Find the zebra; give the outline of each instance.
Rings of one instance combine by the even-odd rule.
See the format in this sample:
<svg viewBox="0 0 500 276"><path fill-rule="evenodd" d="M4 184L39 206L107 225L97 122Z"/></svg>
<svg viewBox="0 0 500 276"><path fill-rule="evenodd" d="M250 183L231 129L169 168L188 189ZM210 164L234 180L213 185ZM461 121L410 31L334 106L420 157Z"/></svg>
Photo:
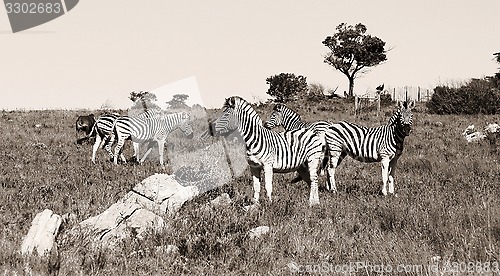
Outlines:
<svg viewBox="0 0 500 276"><path fill-rule="evenodd" d="M322 120L314 122L303 122L299 114L290 108L283 104L276 104L273 109L268 121L267 120L264 124L265 127L271 129L281 126L288 131L301 128L308 128L314 131L320 137L324 147L327 147L325 137L325 133L328 128L333 124L329 122ZM328 151L326 151L322 162L321 169L325 168L327 164L328 160ZM300 181L300 178L293 180L292 182ZM323 173L323 170L320 171Z"/></svg>
<svg viewBox="0 0 500 276"><path fill-rule="evenodd" d="M398 103L399 107L390 119L387 125L370 128L343 121L332 125L326 132L325 136L328 146L330 161L327 171L329 179L329 183L328 190L336 192L336 185L334 176L336 168L347 155L351 156L354 159L363 162L381 162L383 186L381 192L385 197L387 194L387 183L389 193L394 195L394 179L396 164L402 153L403 149L404 140L410 133L413 119L413 115L411 110L415 105L415 101L410 102Z"/></svg>
<svg viewBox="0 0 500 276"><path fill-rule="evenodd" d="M332 123L325 121L307 122L303 122L299 114L285 105L283 104L276 104L271 115L270 116L269 120L265 122L264 126L271 129L281 126L286 130L291 130L301 128L310 128L314 130L318 134L322 134Z"/></svg>
<svg viewBox="0 0 500 276"><path fill-rule="evenodd" d="M139 142L142 141L155 140L158 144L160 166L164 164L163 158L164 144L169 133L178 128L190 139L193 137L193 128L189 123L190 119L190 115L184 111L176 113L150 118L128 117L121 117L116 120L113 125L113 131L110 139L112 144L116 139L117 143L114 152L114 163L117 164L118 155L121 154L123 145L126 139L131 139L134 146L134 155L138 163L143 163L146 156L139 160Z"/></svg>
<svg viewBox="0 0 500 276"><path fill-rule="evenodd" d="M272 182L273 172L282 173L297 171L301 176L311 187L309 201L309 206L319 204L317 177L317 171L320 159L323 154L321 139L311 129L300 129L278 133L264 127L260 117L250 104L241 97L234 96L225 100L222 113L216 120L209 124L209 131L212 136L226 136L235 131L239 131L244 141L247 150L246 156L253 179L254 203L259 204L261 173L262 169L264 173L265 187L269 201L272 201Z"/></svg>
<svg viewBox="0 0 500 276"><path fill-rule="evenodd" d="M111 145L109 140L111 133L113 124L117 118L119 118L121 115L115 113L111 114L106 114L99 117L93 127L91 132L89 136L95 136L95 141L93 146L92 157L92 163L96 164L96 152L99 147L103 147L107 151L109 155L111 160L113 159L113 154L111 150ZM125 158L122 154L120 159L125 160Z"/></svg>
<svg viewBox="0 0 500 276"><path fill-rule="evenodd" d="M93 126L91 131L88 136L89 137L96 136L95 141L93 146L92 157L92 162L95 164L97 148L102 147L109 153L110 160L114 160L114 156L111 149L112 143L110 138L113 130L113 125L117 119L123 117L128 117L115 113L106 114L99 117ZM158 112L153 110L148 110L136 116L142 118L150 118L158 116ZM126 158L121 153L120 157L123 162L126 162ZM152 148L151 144L148 144L149 151Z"/></svg>

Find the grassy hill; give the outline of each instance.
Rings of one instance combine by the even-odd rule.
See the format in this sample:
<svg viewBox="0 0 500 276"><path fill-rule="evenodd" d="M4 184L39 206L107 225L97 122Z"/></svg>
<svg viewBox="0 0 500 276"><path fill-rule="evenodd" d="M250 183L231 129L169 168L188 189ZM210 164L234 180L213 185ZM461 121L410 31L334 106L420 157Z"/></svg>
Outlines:
<svg viewBox="0 0 500 276"><path fill-rule="evenodd" d="M115 251L92 247L87 244L59 240L59 274L107 275L254 274L287 274L294 271L306 272L355 272L365 275L379 275L391 267L393 273L402 268L415 275L438 275L429 270L437 265L444 270L447 263L452 270L477 272L478 268L500 269L500 155L487 141L469 144L460 135L470 123L482 128L488 123L500 121L500 116L448 116L428 115L420 104L414 112L414 125L397 168L395 189L398 197L378 195L382 183L380 164L365 164L346 158L337 171L338 193L333 195L324 189L325 175L320 178L320 206L308 208L309 187L303 182L290 184L293 173L274 176L274 201L268 204L263 195L261 208L250 213L243 210L253 196L249 170L185 205L177 216L169 220L163 233L150 233L143 241L127 240ZM104 211L144 178L155 173L175 173L175 166L159 167L156 154L142 166L127 164L116 166L108 162L104 150L98 150L97 165L91 164L91 144L77 146L74 125L77 117L91 111L2 111L0 117L0 137L2 148L0 155L0 221L2 228L0 239L0 271L7 275L30 274L48 274L53 261L19 255L20 245L36 213L48 208L58 214L73 213L77 222ZM337 100L326 100L314 104L301 102L289 104L307 121L324 119L330 121L349 120L368 126L376 126L386 122L396 106L385 107L378 118L372 110L354 118L351 106ZM187 141L176 133L171 139L179 143L167 147L166 156L182 159L178 164L202 165L213 171L226 170L215 164L209 155L171 155L189 148L203 148L210 142L197 139ZM223 191L229 193L233 201L229 207L221 209L200 208ZM248 229L263 225L270 226L270 233L258 239L250 239L247 234ZM260 105L257 111L266 118L270 114L272 106ZM179 248L178 254L166 254L165 249L171 243ZM203 131L205 119L198 119L195 124L196 134ZM126 144L125 156L132 156L131 146ZM210 117L220 111L209 110Z"/></svg>

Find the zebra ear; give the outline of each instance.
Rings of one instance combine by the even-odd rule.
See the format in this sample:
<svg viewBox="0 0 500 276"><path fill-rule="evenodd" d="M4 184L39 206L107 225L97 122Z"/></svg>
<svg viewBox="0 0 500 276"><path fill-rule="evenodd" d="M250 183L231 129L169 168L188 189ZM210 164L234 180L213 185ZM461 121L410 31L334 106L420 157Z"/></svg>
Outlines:
<svg viewBox="0 0 500 276"><path fill-rule="evenodd" d="M229 98L228 99L228 103L231 108L234 108L235 106L235 97L231 97Z"/></svg>
<svg viewBox="0 0 500 276"><path fill-rule="evenodd" d="M274 110L276 111L280 111L282 109L282 105L278 103L278 104L275 105Z"/></svg>

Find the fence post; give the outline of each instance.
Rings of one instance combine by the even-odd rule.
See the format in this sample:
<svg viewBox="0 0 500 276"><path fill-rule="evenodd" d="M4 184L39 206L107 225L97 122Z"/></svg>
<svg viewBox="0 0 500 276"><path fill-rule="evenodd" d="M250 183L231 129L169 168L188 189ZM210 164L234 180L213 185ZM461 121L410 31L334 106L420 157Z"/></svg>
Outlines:
<svg viewBox="0 0 500 276"><path fill-rule="evenodd" d="M421 100L421 95L420 86L418 86L418 88L417 101L420 102Z"/></svg>
<svg viewBox="0 0 500 276"><path fill-rule="evenodd" d="M381 91L378 91L377 96L377 117L379 117L381 105L380 98L381 100Z"/></svg>

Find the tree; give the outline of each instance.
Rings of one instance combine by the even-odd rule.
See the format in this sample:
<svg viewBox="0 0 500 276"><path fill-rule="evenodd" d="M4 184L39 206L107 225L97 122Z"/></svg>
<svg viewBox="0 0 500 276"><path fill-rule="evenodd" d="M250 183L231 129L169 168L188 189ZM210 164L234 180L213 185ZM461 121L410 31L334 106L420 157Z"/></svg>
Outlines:
<svg viewBox="0 0 500 276"><path fill-rule="evenodd" d="M373 67L378 65L386 60L385 42L377 37L366 34L367 29L366 26L360 23L354 26L341 23L336 28L336 32L332 36L328 36L322 43L331 50L325 57L324 62L332 66L337 70L344 74L348 79L349 83L349 91L348 96L352 97L354 94L354 80L361 74L367 73L369 67Z"/></svg>
<svg viewBox="0 0 500 276"><path fill-rule="evenodd" d="M155 104L152 102L157 100L157 98L155 94L148 91L141 91L137 92L133 91L130 94L129 99L134 102L134 103L131 109L141 109L145 111L149 110L150 109L159 109L159 107Z"/></svg>
<svg viewBox="0 0 500 276"><path fill-rule="evenodd" d="M296 76L295 74L291 73L280 73L279 75L275 75L267 78L266 83L270 85L270 86L267 92L269 95L276 98L274 101L284 103L296 99L299 94L307 90L308 85L307 84L306 77L300 75Z"/></svg>
<svg viewBox="0 0 500 276"><path fill-rule="evenodd" d="M491 80L496 88L499 89L500 89L500 71L496 73L495 74L491 79ZM495 59L497 63L500 63L500 52L496 53L493 55L496 56Z"/></svg>
<svg viewBox="0 0 500 276"><path fill-rule="evenodd" d="M183 94L174 94L171 101L165 102L171 107L169 108L177 109L182 108L186 108L188 107L186 103L185 103L186 101L189 97L189 95Z"/></svg>

